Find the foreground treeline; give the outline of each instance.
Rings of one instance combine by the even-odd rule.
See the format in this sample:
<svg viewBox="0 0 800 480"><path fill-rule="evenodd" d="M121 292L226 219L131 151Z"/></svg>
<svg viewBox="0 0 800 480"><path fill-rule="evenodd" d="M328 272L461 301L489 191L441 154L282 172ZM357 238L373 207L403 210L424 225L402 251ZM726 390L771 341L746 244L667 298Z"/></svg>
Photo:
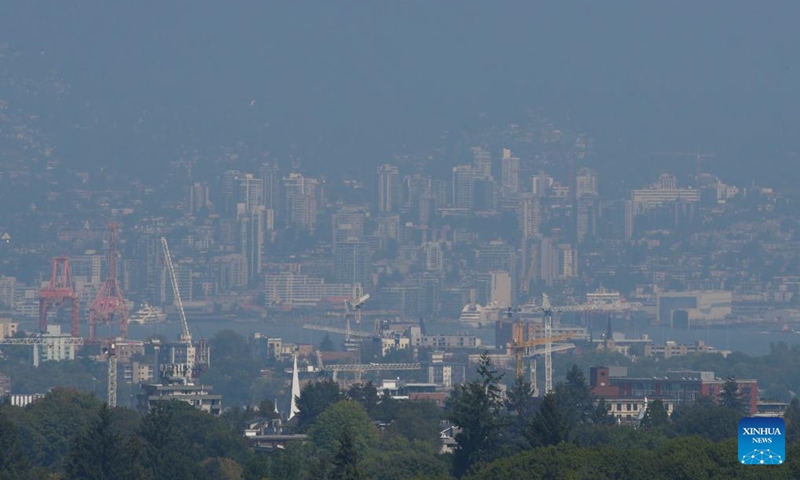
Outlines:
<svg viewBox="0 0 800 480"><path fill-rule="evenodd" d="M580 368L574 367L552 393L537 401L530 397L530 385L519 381L504 393L501 377L485 356L478 366L475 380L455 388L443 411L433 403L384 399L370 382L342 391L331 381L310 382L302 389L298 404L301 413L286 427L307 435L307 442L289 442L284 449L267 455L252 452L241 435L244 425L273 416L271 402L263 402L259 410L232 409L217 419L174 400L143 416L124 408L109 409L96 398L73 390L53 390L43 399L24 408L0 405L0 479L244 479L248 480L393 479L443 480L456 478L497 480L512 479L597 479L800 478L800 404L793 402L786 417L790 446L784 466L742 466L737 462L736 425L743 414L743 404L733 388L726 388L719 399L702 399L694 405L678 407L670 418L661 402L652 402L637 428L614 423L604 403L592 397ZM443 421L458 426L454 454L440 454Z"/></svg>

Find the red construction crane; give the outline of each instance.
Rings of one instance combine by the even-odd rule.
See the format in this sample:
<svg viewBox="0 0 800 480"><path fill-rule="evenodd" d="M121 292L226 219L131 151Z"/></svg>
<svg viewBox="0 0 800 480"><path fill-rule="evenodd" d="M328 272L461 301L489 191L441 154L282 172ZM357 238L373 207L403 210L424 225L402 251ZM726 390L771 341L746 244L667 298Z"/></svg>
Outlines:
<svg viewBox="0 0 800 480"><path fill-rule="evenodd" d="M80 336L79 325L79 300L77 295L74 290L71 274L69 259L68 257L54 257L52 264L52 269L49 284L40 290L39 329L42 333L46 331L47 323L47 314L51 307L62 305L65 301L69 301L71 305L71 336L76 337Z"/></svg>
<svg viewBox="0 0 800 480"><path fill-rule="evenodd" d="M125 339L127 335L128 317L128 310L127 305L117 281L117 241L119 226L114 223L109 223L108 276L101 287L89 310L89 341L96 341L96 327L98 323L109 324L115 319L119 321L120 338Z"/></svg>

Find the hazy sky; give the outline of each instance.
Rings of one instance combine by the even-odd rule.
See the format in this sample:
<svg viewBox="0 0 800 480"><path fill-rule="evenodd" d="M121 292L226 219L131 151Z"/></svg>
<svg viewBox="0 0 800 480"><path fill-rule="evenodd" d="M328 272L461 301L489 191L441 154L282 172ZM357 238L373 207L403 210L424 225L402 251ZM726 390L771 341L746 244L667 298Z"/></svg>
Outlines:
<svg viewBox="0 0 800 480"><path fill-rule="evenodd" d="M796 27L800 6L795 2L532 2L209 2L7 2L0 20L0 42L34 57L14 68L15 73L34 76L55 70L72 88L56 105L30 95L17 101L34 105L52 124L64 155L97 160L102 157L154 156L196 144L204 148L243 139L279 151L294 148L310 157L323 151L377 165L394 146L436 138L442 131L468 127L481 111L500 122L514 120L529 107L537 107L598 139L599 155L609 162L658 161L645 156L650 150L703 149L722 153L732 170L751 171L767 159L775 172L798 147L798 86L800 82L800 44ZM72 128L70 121L91 129Z"/></svg>

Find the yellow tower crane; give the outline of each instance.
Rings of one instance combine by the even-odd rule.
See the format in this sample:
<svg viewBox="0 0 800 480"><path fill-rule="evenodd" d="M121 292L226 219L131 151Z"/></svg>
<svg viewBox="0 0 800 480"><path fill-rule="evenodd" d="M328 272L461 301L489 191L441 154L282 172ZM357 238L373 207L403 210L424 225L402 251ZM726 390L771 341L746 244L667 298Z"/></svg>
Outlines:
<svg viewBox="0 0 800 480"><path fill-rule="evenodd" d="M511 347L514 352L515 360L515 368L516 378L520 378L524 376L524 357L525 353L528 348L540 345L552 345L552 343L566 340L573 337L575 333L570 333L542 338L528 340L524 340L523 325L521 317L518 317L517 328L512 342ZM546 367L551 366L551 361L546 358ZM547 354L550 355L549 348Z"/></svg>

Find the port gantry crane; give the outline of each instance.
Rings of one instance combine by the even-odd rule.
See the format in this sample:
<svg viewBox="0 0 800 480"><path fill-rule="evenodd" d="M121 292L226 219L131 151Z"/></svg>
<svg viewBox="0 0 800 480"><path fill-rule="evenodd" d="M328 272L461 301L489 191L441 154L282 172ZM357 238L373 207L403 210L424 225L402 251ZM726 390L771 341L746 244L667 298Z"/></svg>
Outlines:
<svg viewBox="0 0 800 480"><path fill-rule="evenodd" d="M181 298L177 278L166 238L161 236L161 243L164 255L164 260L167 267L171 283L175 304L178 310L182 329L179 339L179 343L184 344L186 351L186 362L172 363L162 367L162 375L171 382L178 382L184 384L190 384L195 373L196 361L196 354Z"/></svg>

